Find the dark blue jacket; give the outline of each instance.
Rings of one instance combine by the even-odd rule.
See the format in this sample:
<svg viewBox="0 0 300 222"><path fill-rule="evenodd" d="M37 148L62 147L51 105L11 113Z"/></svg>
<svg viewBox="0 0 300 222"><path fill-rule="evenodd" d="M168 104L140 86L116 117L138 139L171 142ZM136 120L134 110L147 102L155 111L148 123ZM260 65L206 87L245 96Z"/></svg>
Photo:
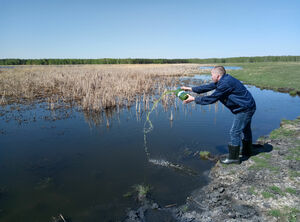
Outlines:
<svg viewBox="0 0 300 222"><path fill-rule="evenodd" d="M198 104L205 105L214 103L219 100L228 108L235 114L240 112L249 110L256 109L256 105L254 100L251 94L240 81L233 77L228 74L224 74L221 78L217 83L212 83L195 87L192 87L192 91L196 93L204 93L213 90L215 90L211 95L202 97L196 97L194 101Z"/></svg>

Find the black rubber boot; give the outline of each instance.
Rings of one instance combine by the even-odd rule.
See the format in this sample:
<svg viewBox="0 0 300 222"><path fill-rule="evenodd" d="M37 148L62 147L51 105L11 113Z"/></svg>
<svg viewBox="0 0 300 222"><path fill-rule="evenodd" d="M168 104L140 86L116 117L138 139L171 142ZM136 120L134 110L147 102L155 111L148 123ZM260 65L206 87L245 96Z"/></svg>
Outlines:
<svg viewBox="0 0 300 222"><path fill-rule="evenodd" d="M242 146L243 144L242 149L242 157L250 157L252 154L252 141L248 141L242 140Z"/></svg>
<svg viewBox="0 0 300 222"><path fill-rule="evenodd" d="M228 145L229 154L227 158L223 160L220 161L221 163L226 164L240 164L240 160L239 156L240 150L240 146L236 146Z"/></svg>

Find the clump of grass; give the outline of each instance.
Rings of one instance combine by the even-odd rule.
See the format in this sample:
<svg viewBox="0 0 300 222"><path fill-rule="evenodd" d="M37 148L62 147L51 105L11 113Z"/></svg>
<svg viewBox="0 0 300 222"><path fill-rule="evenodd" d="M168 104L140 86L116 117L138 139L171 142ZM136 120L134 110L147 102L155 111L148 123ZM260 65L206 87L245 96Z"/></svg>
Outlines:
<svg viewBox="0 0 300 222"><path fill-rule="evenodd" d="M267 199L270 198L275 198L274 194L271 193L267 191L264 191L261 193L263 197Z"/></svg>
<svg viewBox="0 0 300 222"><path fill-rule="evenodd" d="M277 209L272 209L267 213L271 216L275 217L280 221L297 222L299 218L299 212L300 212L297 208L283 207L285 208Z"/></svg>
<svg viewBox="0 0 300 222"><path fill-rule="evenodd" d="M272 186L268 188L273 192L273 193L278 194L282 196L284 196L284 192L278 187L276 186Z"/></svg>
<svg viewBox="0 0 300 222"><path fill-rule="evenodd" d="M149 192L151 188L149 185L137 184L139 185L135 185L134 188L137 193L137 197L139 201L144 201L146 199L147 195Z"/></svg>
<svg viewBox="0 0 300 222"><path fill-rule="evenodd" d="M299 210L295 208L289 208L288 211L287 215L288 219L289 222L295 222L299 221L300 217L299 219L300 215L299 217L300 210Z"/></svg>
<svg viewBox="0 0 300 222"><path fill-rule="evenodd" d="M292 90L288 92L290 93L289 94L292 96L296 96L297 94L297 90Z"/></svg>
<svg viewBox="0 0 300 222"><path fill-rule="evenodd" d="M134 196L136 195L137 200L141 201L141 202L145 200L151 189L152 188L148 185L141 184L137 184L132 187L133 189L129 191L122 195L126 198Z"/></svg>
<svg viewBox="0 0 300 222"><path fill-rule="evenodd" d="M210 158L210 152L208 151L200 151L200 153L199 154L201 159L205 159L206 160Z"/></svg>
<svg viewBox="0 0 300 222"><path fill-rule="evenodd" d="M292 180L296 177L300 177L300 172L295 170L289 170L289 176L291 180L292 178Z"/></svg>
<svg viewBox="0 0 300 222"><path fill-rule="evenodd" d="M295 194L298 192L294 189L289 187L285 189L286 192L294 195Z"/></svg>
<svg viewBox="0 0 300 222"><path fill-rule="evenodd" d="M269 215L275 217L279 218L280 216L281 218L282 214L280 210L276 209L273 209L269 211Z"/></svg>

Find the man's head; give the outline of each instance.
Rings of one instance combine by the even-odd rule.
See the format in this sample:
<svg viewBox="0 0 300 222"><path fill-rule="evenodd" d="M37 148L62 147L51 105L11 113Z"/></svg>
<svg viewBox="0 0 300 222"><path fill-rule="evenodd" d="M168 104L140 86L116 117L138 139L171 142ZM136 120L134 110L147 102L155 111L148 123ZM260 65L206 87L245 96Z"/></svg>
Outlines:
<svg viewBox="0 0 300 222"><path fill-rule="evenodd" d="M226 72L225 68L222 66L216 66L211 70L211 74L213 82L217 83Z"/></svg>

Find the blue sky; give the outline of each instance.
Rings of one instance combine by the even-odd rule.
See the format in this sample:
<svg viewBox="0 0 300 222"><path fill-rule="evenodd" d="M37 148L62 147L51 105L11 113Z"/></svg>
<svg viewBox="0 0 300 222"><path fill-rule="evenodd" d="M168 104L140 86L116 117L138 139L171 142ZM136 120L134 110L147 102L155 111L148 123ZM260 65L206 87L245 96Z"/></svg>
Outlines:
<svg viewBox="0 0 300 222"><path fill-rule="evenodd" d="M48 58L200 58L223 57L276 55L300 55L300 0L269 1L259 0L154 0L108 0L104 1L80 0L0 0L0 58L21 58L25 59Z"/></svg>

